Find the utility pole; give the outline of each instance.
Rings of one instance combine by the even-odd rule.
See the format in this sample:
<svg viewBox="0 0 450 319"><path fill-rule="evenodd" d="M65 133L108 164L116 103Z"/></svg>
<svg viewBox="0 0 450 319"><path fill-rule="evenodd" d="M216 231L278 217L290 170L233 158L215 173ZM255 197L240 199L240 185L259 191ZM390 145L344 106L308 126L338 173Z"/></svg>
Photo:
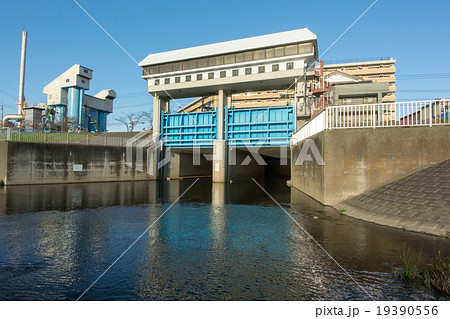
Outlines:
<svg viewBox="0 0 450 319"><path fill-rule="evenodd" d="M1 114L0 125L1 125L0 127L3 128L3 116L4 118L3 109L3 102L2 100L1 109Z"/></svg>

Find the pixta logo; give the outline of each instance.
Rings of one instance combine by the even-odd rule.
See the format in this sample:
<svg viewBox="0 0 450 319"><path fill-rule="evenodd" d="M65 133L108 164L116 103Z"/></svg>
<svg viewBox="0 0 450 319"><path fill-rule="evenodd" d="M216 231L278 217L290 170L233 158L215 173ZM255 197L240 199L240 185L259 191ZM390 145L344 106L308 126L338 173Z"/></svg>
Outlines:
<svg viewBox="0 0 450 319"><path fill-rule="evenodd" d="M190 148L192 151L192 162L193 166L200 166L202 155L207 161L226 160L229 166L248 166L253 160L258 165L265 166L267 164L261 152L267 140L261 139L256 142L252 143L246 140L239 141L235 140L231 145L225 146L222 150L214 149L211 154L211 145L205 145L203 141L193 141L193 145L183 149L186 151ZM145 169L144 160L144 152L147 152L147 174L151 175L155 175L156 171L170 163L171 153L172 149L169 147L163 147L163 142L161 139L161 135L157 133L153 134L148 131L143 131L130 138L126 143L126 166L131 168L135 165L136 170L143 173ZM291 161L297 166L302 165L307 162L316 162L320 167L326 164L316 145L312 139L306 139L303 144L297 157L290 160L290 145L271 146L271 151L274 157L278 157L282 166L290 165ZM245 156L238 161L238 151ZM135 149L135 161L133 154ZM239 147L234 145L240 145Z"/></svg>
<svg viewBox="0 0 450 319"><path fill-rule="evenodd" d="M228 156L227 161L229 166L236 166L234 165L246 166L250 164L252 160L256 161L257 165L268 165L261 153L261 149L266 142L266 139L262 139L253 144L245 140L239 141L234 141L234 144L244 145L243 146L237 147L232 144L228 146L228 153L217 152L202 154L207 161L223 160L223 157L226 153ZM302 165L306 162L315 162L320 166L324 166L325 162L320 152L315 143L312 139L306 139L304 142L298 155L293 161L294 165ZM271 146L272 152L280 161L280 165L285 166L290 165L290 145L275 146L279 149L278 153L272 149L276 148ZM201 165L202 147L197 145L193 147L193 165ZM243 160L238 162L237 152L239 151L247 153Z"/></svg>
<svg viewBox="0 0 450 319"><path fill-rule="evenodd" d="M144 161L144 152L147 152L147 175L156 175L156 170L161 168L170 162L171 148L163 148L163 144L160 138L161 137L159 133L153 133L149 131L142 131L126 141L126 166L132 168L134 163L137 172L144 172L145 168ZM133 161L133 152L134 148L136 153L135 161ZM160 159L162 153L164 149L164 157Z"/></svg>

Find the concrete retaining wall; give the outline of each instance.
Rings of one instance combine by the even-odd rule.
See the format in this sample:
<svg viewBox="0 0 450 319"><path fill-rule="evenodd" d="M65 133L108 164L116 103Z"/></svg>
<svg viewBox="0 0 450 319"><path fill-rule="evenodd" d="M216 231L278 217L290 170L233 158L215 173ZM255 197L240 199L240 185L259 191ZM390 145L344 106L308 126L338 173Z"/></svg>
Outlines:
<svg viewBox="0 0 450 319"><path fill-rule="evenodd" d="M229 162L228 171L228 178L231 180L247 179L260 177L264 177L265 167L267 167L263 165L259 165L249 152L240 150L235 150L235 156L236 160L234 164ZM247 159L245 158L250 157L250 162L246 165L241 164Z"/></svg>
<svg viewBox="0 0 450 319"><path fill-rule="evenodd" d="M448 145L450 138L450 126L441 126L439 127L378 128L374 129L348 129L324 131L311 137L318 148L325 162L325 166L320 166L316 161L304 163L300 166L294 165L304 141L292 147L291 181L293 186L324 204L329 205L334 205L344 200L393 181L450 158L450 149Z"/></svg>
<svg viewBox="0 0 450 319"><path fill-rule="evenodd" d="M200 160L200 165L194 165L194 156L192 152L184 151L177 151L172 148L170 155L170 162L165 168L164 166L165 172L164 177L171 178L175 179L180 177L195 176L212 176L212 162L207 160L201 153Z"/></svg>
<svg viewBox="0 0 450 319"><path fill-rule="evenodd" d="M8 148L8 143L6 142L0 142L0 188L5 183L6 177L7 164Z"/></svg>
<svg viewBox="0 0 450 319"><path fill-rule="evenodd" d="M51 144L10 142L1 142L0 147L0 177L6 185L42 184L63 183L91 182L114 181L149 180L154 179L147 175L147 157L144 151L143 166L140 170L136 170L135 159L130 167L126 166L126 149L122 147L116 147L81 145ZM136 158L134 149L132 159ZM81 171L76 170L81 167Z"/></svg>

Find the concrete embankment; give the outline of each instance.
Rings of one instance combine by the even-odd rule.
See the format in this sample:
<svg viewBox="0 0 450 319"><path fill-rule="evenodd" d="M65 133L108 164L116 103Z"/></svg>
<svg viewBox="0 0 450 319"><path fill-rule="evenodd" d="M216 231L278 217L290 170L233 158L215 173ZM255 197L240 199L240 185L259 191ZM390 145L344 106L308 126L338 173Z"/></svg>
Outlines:
<svg viewBox="0 0 450 319"><path fill-rule="evenodd" d="M4 142L0 142L0 187L4 186L5 184L7 167L8 159L8 143Z"/></svg>
<svg viewBox="0 0 450 319"><path fill-rule="evenodd" d="M342 202L334 206L339 210L345 210L344 214L356 218L387 226L448 237L450 233L450 159L389 184L383 186Z"/></svg>
<svg viewBox="0 0 450 319"><path fill-rule="evenodd" d="M115 181L149 180L154 179L147 174L147 153L143 152L142 166L137 166L135 160L128 166L126 155L126 148L120 147L67 144L23 143L16 142L0 142L0 179L4 184L9 185L42 184L63 183L94 182ZM133 160L136 159L136 150L133 148Z"/></svg>
<svg viewBox="0 0 450 319"><path fill-rule="evenodd" d="M326 163L323 167L314 160L295 166L295 161L305 141L292 146L292 170L291 185L325 205L332 206L350 216L379 224L437 235L447 236L450 231L450 149L447 145L450 140L450 126L439 127L417 127L331 130L322 132L311 137Z"/></svg>
<svg viewBox="0 0 450 319"><path fill-rule="evenodd" d="M450 149L448 145L450 138L450 126L442 126L440 127L417 127L362 129L348 129L324 131L311 137L323 158L326 165L320 165L316 160L304 162L301 166L295 164L305 141L298 143L292 147L291 183L295 187L325 205L335 205L345 200L399 179L450 158Z"/></svg>

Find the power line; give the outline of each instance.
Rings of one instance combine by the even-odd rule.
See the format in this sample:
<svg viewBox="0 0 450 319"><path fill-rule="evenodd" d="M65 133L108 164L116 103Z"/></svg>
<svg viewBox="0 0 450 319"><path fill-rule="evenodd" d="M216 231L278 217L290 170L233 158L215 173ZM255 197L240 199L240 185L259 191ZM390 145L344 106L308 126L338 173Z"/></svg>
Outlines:
<svg viewBox="0 0 450 319"><path fill-rule="evenodd" d="M37 66L39 65L35 62L31 48L31 47L29 48L28 49L31 59L35 65L35 68L32 68L38 76L39 79L41 83L40 84L43 88L45 85L44 81L43 81Z"/></svg>
<svg viewBox="0 0 450 319"><path fill-rule="evenodd" d="M15 101L16 99L16 98L10 94L0 89L0 93L1 92L14 99Z"/></svg>
<svg viewBox="0 0 450 319"><path fill-rule="evenodd" d="M135 98L140 96L138 95L147 96L150 94L146 91L138 91L136 92L122 93L118 98L118 99Z"/></svg>
<svg viewBox="0 0 450 319"><path fill-rule="evenodd" d="M430 92L450 92L450 89L416 89L399 89L401 90L396 90L396 94L398 92L409 93Z"/></svg>
<svg viewBox="0 0 450 319"><path fill-rule="evenodd" d="M406 74L400 74L399 76L409 77L426 76L450 76L450 73L446 72L442 72L438 73L437 72L435 73L424 73Z"/></svg>
<svg viewBox="0 0 450 319"><path fill-rule="evenodd" d="M437 79L450 78L450 73L424 73L420 74L404 74L396 75L396 79L399 80L410 80L421 79L425 80L430 79Z"/></svg>
<svg viewBox="0 0 450 319"><path fill-rule="evenodd" d="M0 81L0 83L1 83L6 87L15 92L16 92L16 89L13 88L6 83L2 81Z"/></svg>
<svg viewBox="0 0 450 319"><path fill-rule="evenodd" d="M16 111L16 107L14 106L12 106L4 104L4 107L9 108L12 110Z"/></svg>
<svg viewBox="0 0 450 319"><path fill-rule="evenodd" d="M143 106L147 106L151 107L152 105L153 104L146 103L144 104L139 104L127 105L123 105L115 106L114 109L129 108L139 107Z"/></svg>
<svg viewBox="0 0 450 319"><path fill-rule="evenodd" d="M407 98L397 99L396 102L402 102L411 101L415 101L424 100L422 101L434 100L437 98L435 97L429 98L431 97L426 98L420 97L422 98Z"/></svg>
<svg viewBox="0 0 450 319"><path fill-rule="evenodd" d="M3 103L3 107L4 109L7 108L12 109L10 110L16 111L17 110L16 106L13 106L6 104Z"/></svg>

